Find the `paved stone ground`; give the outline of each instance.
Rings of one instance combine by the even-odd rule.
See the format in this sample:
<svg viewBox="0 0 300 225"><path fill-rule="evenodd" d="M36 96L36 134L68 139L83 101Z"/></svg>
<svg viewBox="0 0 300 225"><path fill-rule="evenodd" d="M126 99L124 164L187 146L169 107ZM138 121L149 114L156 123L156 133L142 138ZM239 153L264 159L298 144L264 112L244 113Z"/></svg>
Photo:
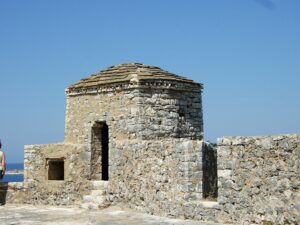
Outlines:
<svg viewBox="0 0 300 225"><path fill-rule="evenodd" d="M221 224L178 219L172 219L164 217L155 216L137 212L132 210L119 207L111 207L101 210L88 210L75 207L40 206L26 205L12 205L8 204L0 207L0 224L3 225L72 225L154 225L158 224L167 225L219 225Z"/></svg>

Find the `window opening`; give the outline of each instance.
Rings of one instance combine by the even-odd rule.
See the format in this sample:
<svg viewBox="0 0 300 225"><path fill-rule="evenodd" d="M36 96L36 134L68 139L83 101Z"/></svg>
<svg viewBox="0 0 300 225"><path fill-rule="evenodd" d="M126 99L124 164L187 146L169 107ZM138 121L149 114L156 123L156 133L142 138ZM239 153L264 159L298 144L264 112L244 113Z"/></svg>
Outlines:
<svg viewBox="0 0 300 225"><path fill-rule="evenodd" d="M48 180L64 180L64 160L62 159L49 159L47 160L48 170Z"/></svg>

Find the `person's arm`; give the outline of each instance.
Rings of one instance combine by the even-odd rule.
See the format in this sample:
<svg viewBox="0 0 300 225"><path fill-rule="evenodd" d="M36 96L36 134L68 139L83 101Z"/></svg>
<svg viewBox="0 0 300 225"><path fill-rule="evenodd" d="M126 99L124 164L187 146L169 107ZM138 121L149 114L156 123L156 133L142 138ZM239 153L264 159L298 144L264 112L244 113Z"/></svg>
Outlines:
<svg viewBox="0 0 300 225"><path fill-rule="evenodd" d="M4 152L3 151L2 164L3 173L2 171L3 175L5 175L6 167L6 158Z"/></svg>

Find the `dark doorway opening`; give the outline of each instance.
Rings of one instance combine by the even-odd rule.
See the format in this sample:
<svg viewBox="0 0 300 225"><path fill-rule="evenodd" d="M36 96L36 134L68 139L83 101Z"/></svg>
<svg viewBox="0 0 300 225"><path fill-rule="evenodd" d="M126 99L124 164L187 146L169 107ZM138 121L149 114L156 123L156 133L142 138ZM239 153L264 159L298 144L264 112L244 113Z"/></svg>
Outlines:
<svg viewBox="0 0 300 225"><path fill-rule="evenodd" d="M109 132L107 124L104 122L96 122L92 128L92 133L91 154L91 179L98 180L108 180L109 178Z"/></svg>
<svg viewBox="0 0 300 225"><path fill-rule="evenodd" d="M47 160L48 170L48 180L64 180L64 160L62 159L49 159Z"/></svg>
<svg viewBox="0 0 300 225"><path fill-rule="evenodd" d="M203 169L202 167L203 173L203 184L202 182L203 188L203 197L206 199L214 201L217 199L218 195L218 185L217 164L217 148L216 144L208 143L208 142L204 144L202 151L202 161Z"/></svg>

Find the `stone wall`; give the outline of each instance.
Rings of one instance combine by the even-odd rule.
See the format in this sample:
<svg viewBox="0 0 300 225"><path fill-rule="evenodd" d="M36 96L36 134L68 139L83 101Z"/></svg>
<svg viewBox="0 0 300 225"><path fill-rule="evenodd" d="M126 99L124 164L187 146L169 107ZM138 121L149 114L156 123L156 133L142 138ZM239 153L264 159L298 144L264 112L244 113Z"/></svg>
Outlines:
<svg viewBox="0 0 300 225"><path fill-rule="evenodd" d="M61 143L60 144L38 145L29 145L25 146L24 175L24 182L27 187L27 193L24 202L34 204L41 204L60 205L75 204L81 201L82 197L89 189L88 185L86 181L88 172L85 165L86 155L83 146ZM49 160L56 160L58 159L64 161L64 180L48 180Z"/></svg>
<svg viewBox="0 0 300 225"><path fill-rule="evenodd" d="M260 137L225 137L218 140L218 167L219 187L218 200L222 211L218 215L221 221L228 221L237 224L258 224L264 221L268 221L278 224L300 224L300 135L281 135L283 136Z"/></svg>
<svg viewBox="0 0 300 225"><path fill-rule="evenodd" d="M139 118L134 129L138 128L138 136L144 139L152 140L153 139L162 139L171 137L176 138L185 138L203 140L203 124L201 91L196 89L189 85L186 85L184 91L172 90L166 89L144 88L139 90L136 100L138 108L136 114Z"/></svg>
<svg viewBox="0 0 300 225"><path fill-rule="evenodd" d="M27 186L22 182L0 182L0 205L8 203L24 203L27 196L28 190Z"/></svg>
<svg viewBox="0 0 300 225"><path fill-rule="evenodd" d="M109 199L112 204L117 203L125 203L130 207L157 214L165 214L171 213L173 215L183 210L177 203L202 199L202 156L201 152L203 141L179 139L168 139L163 141L157 140L158 141L139 140L135 140L119 142L114 146L112 154L111 175L109 183Z"/></svg>
<svg viewBox="0 0 300 225"><path fill-rule="evenodd" d="M202 102L201 97L201 90L190 84L180 84L181 90L170 89L164 86L162 88L155 83L150 83L146 86L141 84L127 89L116 91L105 91L94 94L69 94L67 100L65 142L78 143L90 143L91 128L96 121L105 121L109 127L111 133L110 138L119 139L130 139L134 138L151 139L166 138L170 137L179 138L185 138L202 140L203 136Z"/></svg>

